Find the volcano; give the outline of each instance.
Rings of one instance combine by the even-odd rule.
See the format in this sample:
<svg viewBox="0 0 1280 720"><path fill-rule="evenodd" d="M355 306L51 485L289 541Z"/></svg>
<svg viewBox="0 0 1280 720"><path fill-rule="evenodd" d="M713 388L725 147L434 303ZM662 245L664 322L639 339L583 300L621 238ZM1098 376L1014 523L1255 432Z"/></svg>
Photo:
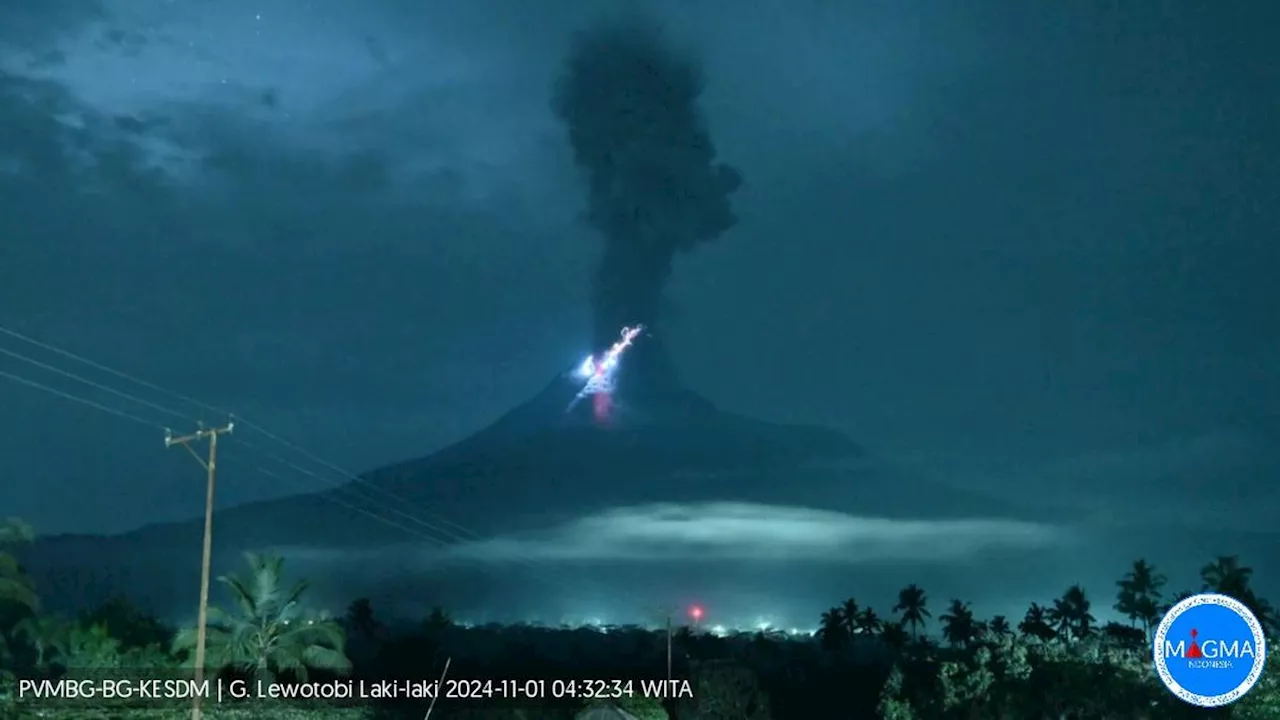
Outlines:
<svg viewBox="0 0 1280 720"><path fill-rule="evenodd" d="M583 384L569 371L552 379L542 391L470 437L429 456L384 467L333 490L218 510L214 524L215 573L237 570L243 551L286 548L322 555L355 557L393 547L398 561L383 565L377 580L386 594L415 595L426 571L415 560L412 548L474 542L495 536L537 531L595 513L653 503L681 504L723 502L811 508L884 518L989 517L1002 512L995 501L897 472L841 433L820 427L773 424L726 412L680 384L658 339L645 338L618 369L614 410L608 422L599 422L588 403L572 403ZM115 536L58 535L39 539L22 558L52 608L72 608L124 594L159 612L189 609L198 581L202 520L153 525ZM352 597L362 594L348 571L329 583ZM227 461L220 470L220 483L235 482L245 468ZM234 458L234 435L223 456ZM434 579L426 584L438 591L442 583Z"/></svg>

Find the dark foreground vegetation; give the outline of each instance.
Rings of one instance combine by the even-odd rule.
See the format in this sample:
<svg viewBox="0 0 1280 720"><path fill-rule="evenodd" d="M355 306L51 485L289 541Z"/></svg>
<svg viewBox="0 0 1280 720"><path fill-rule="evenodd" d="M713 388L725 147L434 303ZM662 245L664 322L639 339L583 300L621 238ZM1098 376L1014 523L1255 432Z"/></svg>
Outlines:
<svg viewBox="0 0 1280 720"><path fill-rule="evenodd" d="M961 599L937 604L917 585L902 589L897 604L882 614L851 599L825 613L816 637L796 637L768 631L719 637L685 626L670 637L674 698L646 698L641 681L667 677L668 636L635 626L583 629L510 626L461 627L440 609L414 627L398 629L382 623L368 600L354 600L343 618L326 618L307 610L304 584L287 584L280 558L250 556L241 576L221 577L210 622L207 663L215 682L276 683L278 687L333 687L398 679L436 679L448 665L452 678L629 678L632 684L611 689L612 700L572 697L554 699L438 701L432 718L605 719L757 720L823 717L919 720L938 718L1038 720L1229 718L1240 720L1280 719L1280 675L1271 668L1248 696L1229 708L1210 712L1185 705L1168 694L1152 671L1146 640L1166 607L1180 596L1166 593L1164 577L1146 562L1135 562L1107 599L1130 623L1097 625L1087 591L1075 585L1045 605L1033 604L1022 618L977 619ZM31 680L109 680L189 679L195 632L169 628L122 598L68 620L41 612L38 594L11 553L0 551L0 718L190 718L190 699L31 699ZM423 718L430 701L416 698L319 701L226 698L205 703L206 718ZM1204 587L1236 597L1255 610L1275 637L1275 613L1251 588L1252 571L1230 556L1206 564L1201 573ZM12 520L0 530L0 541L9 546L30 539L29 529Z"/></svg>

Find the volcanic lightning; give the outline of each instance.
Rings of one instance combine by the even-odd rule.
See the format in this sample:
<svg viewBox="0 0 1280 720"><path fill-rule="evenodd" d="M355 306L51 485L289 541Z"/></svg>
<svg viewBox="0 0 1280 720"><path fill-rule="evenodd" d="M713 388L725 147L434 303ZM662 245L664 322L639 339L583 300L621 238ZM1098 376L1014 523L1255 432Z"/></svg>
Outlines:
<svg viewBox="0 0 1280 720"><path fill-rule="evenodd" d="M643 325L622 327L619 339L614 343L600 356L588 355L577 368L576 375L585 383L570 405L569 411L584 397L591 396L596 420L602 422L607 421L612 404L612 394L614 390L616 372L623 355L631 346L644 329Z"/></svg>

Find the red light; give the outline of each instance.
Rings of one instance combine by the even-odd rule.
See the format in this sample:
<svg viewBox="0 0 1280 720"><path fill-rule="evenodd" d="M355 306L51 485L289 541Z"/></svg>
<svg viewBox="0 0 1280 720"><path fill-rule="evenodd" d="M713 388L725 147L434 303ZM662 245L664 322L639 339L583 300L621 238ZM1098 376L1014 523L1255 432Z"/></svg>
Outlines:
<svg viewBox="0 0 1280 720"><path fill-rule="evenodd" d="M702 619L704 613L702 607L694 605L690 610L690 615L694 621L698 621Z"/></svg>

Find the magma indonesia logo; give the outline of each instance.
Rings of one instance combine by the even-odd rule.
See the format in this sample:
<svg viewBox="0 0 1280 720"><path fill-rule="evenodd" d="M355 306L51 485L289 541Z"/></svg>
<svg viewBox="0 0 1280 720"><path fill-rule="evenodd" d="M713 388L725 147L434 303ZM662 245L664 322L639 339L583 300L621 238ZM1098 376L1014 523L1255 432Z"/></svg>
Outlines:
<svg viewBox="0 0 1280 720"><path fill-rule="evenodd" d="M1200 707L1216 707L1234 702L1247 693L1258 680L1265 666L1265 637L1260 623L1251 611L1236 599L1220 594L1199 594L1177 603L1166 613L1155 634L1153 646L1155 668L1161 679L1173 694L1187 702Z"/></svg>

